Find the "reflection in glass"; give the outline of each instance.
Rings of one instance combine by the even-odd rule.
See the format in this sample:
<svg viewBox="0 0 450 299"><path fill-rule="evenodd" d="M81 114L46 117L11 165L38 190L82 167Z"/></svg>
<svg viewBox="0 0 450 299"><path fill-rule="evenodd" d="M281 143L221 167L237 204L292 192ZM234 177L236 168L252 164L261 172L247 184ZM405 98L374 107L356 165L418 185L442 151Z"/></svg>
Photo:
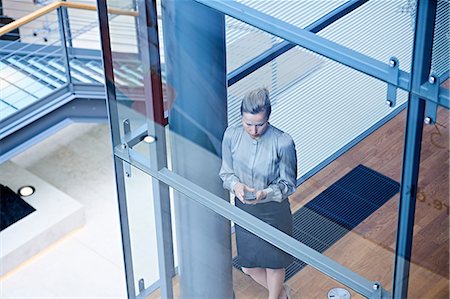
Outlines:
<svg viewBox="0 0 450 299"><path fill-rule="evenodd" d="M156 242L156 234L154 205L153 194L153 182L150 176L136 168L132 166L130 172L130 176L125 178L125 182L127 202L128 218L130 233L131 247L131 251L133 263L133 271L135 282L136 293L139 294L139 280L142 280L146 289L153 284L157 283L159 279L158 256Z"/></svg>
<svg viewBox="0 0 450 299"><path fill-rule="evenodd" d="M449 110L439 107L436 124L424 125L423 134L418 188L416 202L414 234L411 261L411 273L408 294L411 298L449 298L449 171Z"/></svg>

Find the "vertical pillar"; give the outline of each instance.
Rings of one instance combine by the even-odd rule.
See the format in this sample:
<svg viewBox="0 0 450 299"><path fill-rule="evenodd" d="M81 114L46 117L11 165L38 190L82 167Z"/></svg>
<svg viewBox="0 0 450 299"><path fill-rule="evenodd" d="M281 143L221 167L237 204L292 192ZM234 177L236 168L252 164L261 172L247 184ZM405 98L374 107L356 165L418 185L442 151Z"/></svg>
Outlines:
<svg viewBox="0 0 450 299"><path fill-rule="evenodd" d="M427 81L430 73L431 63L431 57L436 9L437 5L436 0L418 0L417 3L415 25L415 32L411 73L411 91L408 102L405 137L399 208L394 270L393 299L400 299L408 297L408 286L413 236L413 232L416 198L420 161L420 155L425 105L425 100L418 97L414 92L418 92L421 85Z"/></svg>
<svg viewBox="0 0 450 299"><path fill-rule="evenodd" d="M225 43L225 16L191 0L181 1L163 1L163 20L166 70L168 89L172 91L174 100L169 117L171 133L172 160L173 170L196 184L217 195L226 199L228 194L223 190L222 183L218 175L221 162L221 140L227 124L227 107ZM175 202L175 207L181 298L233 298L231 263L230 222L178 193Z"/></svg>
<svg viewBox="0 0 450 299"><path fill-rule="evenodd" d="M100 35L102 50L102 56L104 67L105 85L105 89L107 97L107 107L112 141L113 151L115 147L121 144L118 111L116 96L116 91L114 78L112 57L107 6L106 0L97 0L97 8L99 21ZM114 154L114 163L116 186L117 191L122 241L122 246L124 259L127 291L127 295L128 299L134 299L136 296L132 262L130 234L128 218L128 213L126 199L126 191L125 187L123 162Z"/></svg>

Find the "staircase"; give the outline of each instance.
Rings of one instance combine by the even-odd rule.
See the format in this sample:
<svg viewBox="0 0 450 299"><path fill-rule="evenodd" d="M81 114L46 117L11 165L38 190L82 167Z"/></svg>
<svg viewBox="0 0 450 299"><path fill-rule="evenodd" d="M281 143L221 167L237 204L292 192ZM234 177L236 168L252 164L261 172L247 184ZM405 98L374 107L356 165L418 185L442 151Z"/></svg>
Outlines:
<svg viewBox="0 0 450 299"><path fill-rule="evenodd" d="M95 11L89 11L91 16L80 18L80 8L69 18L66 7L62 6L49 11L37 18L22 24L13 39L4 39L6 35L0 36L0 138L2 145L0 149L0 163L15 155L16 153L46 137L45 131L50 131L72 117L82 118L81 111L86 114L86 118L107 120L105 101L104 78L101 54L98 43L99 37L90 33L99 29ZM125 53L115 53L114 73L117 91L117 99L127 105L132 103L120 90L126 90L127 95L133 94L133 101L143 99L143 70L136 51ZM134 18L127 20L126 26L134 26ZM46 28L45 38L42 37L42 28ZM93 35L96 41L89 40ZM89 10L93 6L85 5ZM34 10L29 16L36 14ZM118 15L112 15L112 20ZM6 10L1 9L6 15Z"/></svg>
<svg viewBox="0 0 450 299"><path fill-rule="evenodd" d="M18 50L10 52L4 50L8 43L1 41L0 46L0 79L2 90L0 94L0 121L8 117L17 111L49 95L54 91L67 85L69 80L74 84L80 84L98 86L104 86L104 77L100 51L81 49L71 49L78 54L70 56L70 79L67 73L64 58L60 56L61 48L56 46L33 46L34 52L28 53ZM136 88L143 86L141 65L137 60L137 55L133 61L127 53L127 58L122 61L118 60L114 68L115 82L119 87Z"/></svg>

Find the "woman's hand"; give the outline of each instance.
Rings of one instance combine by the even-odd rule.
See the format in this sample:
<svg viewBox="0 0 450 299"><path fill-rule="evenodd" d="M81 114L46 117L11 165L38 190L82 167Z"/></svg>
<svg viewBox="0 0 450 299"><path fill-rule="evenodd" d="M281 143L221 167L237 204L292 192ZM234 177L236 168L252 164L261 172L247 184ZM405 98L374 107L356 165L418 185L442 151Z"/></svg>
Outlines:
<svg viewBox="0 0 450 299"><path fill-rule="evenodd" d="M259 202L267 197L267 192L264 190L260 190L256 192L256 199L251 201L246 201L245 203L251 204L255 204Z"/></svg>
<svg viewBox="0 0 450 299"><path fill-rule="evenodd" d="M246 185L239 182L235 185L234 189L234 193L237 198L243 203L248 204L246 203L250 203L253 201L245 200L245 193L248 192L253 192L257 191L253 188L249 187Z"/></svg>

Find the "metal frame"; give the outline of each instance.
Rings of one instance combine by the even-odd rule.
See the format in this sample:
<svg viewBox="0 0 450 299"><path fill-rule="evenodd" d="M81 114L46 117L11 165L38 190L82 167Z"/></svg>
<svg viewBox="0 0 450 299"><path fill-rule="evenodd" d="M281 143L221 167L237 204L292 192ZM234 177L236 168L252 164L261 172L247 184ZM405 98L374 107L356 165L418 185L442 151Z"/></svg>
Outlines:
<svg viewBox="0 0 450 299"><path fill-rule="evenodd" d="M257 57L253 59L229 73L227 79L228 87L231 86L248 75L257 70L269 62L298 45L287 41L283 41L264 52ZM338 20L362 5L369 1L367 0L351 0L342 5L304 28L312 33L316 33L323 29L327 26Z"/></svg>
<svg viewBox="0 0 450 299"><path fill-rule="evenodd" d="M410 92L405 139L395 261L393 291L394 298L406 298L408 291L409 267L411 255L415 205L425 104L433 110L439 105L449 109L449 97L447 89L439 87L440 82L448 78L448 72L433 82L428 80L431 63L431 52L436 4L436 0L418 1L413 62L411 74L397 69L394 76L392 66L369 57L313 34L367 2L367 0L356 0L350 1L303 29L298 28L232 1L219 1L197 0L196 1L285 39L286 41L274 46L256 58L228 74L228 87L252 72L295 46L299 45L387 83L390 88L401 88ZM137 167L153 177L158 181L159 188L157 192L165 192L168 185L226 218L259 235L266 240L306 262L320 271L332 277L369 298L380 298L389 297L388 293L375 282L371 282L315 251L240 210L182 177L166 169L162 154L166 152L164 147L160 147L165 137L156 127L149 131L144 129L126 140L129 158L124 155L124 149L117 147L121 143L118 125L111 120L112 139L114 146L116 176L128 293L128 298L136 298L132 265L131 250L122 160ZM96 119L104 119L104 101L95 101L97 109L89 111L84 100L76 100L71 88L84 90L83 86L71 85L69 54L77 49L68 49L66 45L64 23L60 23L61 38L68 77L68 85L51 95L53 100L46 103L39 102L40 109L25 123L17 124L17 115L6 127L2 126L2 134L32 126L34 130L27 133L41 131L47 128L43 134L48 135L58 127L66 125L74 118L90 115ZM162 297L169 298L173 296L171 282L173 271L173 255L171 251L170 219L164 219L163 215L167 213L168 196L161 196L164 200L158 199L155 192L156 213L155 217L158 224L158 253L160 265ZM105 78L110 120L116 119L117 109L109 36L106 0L98 0L98 12L102 38L103 57L105 64ZM158 135L158 140L151 152L150 165L158 165L159 171L150 168L144 160L130 148L141 141L144 133ZM147 97L153 97L155 86L151 84L144 88ZM69 105L79 107L79 111L67 119ZM16 138L24 147L28 144L23 137ZM64 20L62 9L58 8L58 16ZM95 88L88 92L92 95L98 93ZM47 114L49 109L53 111L51 120ZM148 40L154 43L155 34ZM154 21L155 15L147 15ZM154 7L146 12L152 14ZM151 53L150 56L156 57L157 53ZM33 105L26 110L35 109ZM39 125L33 122L39 119ZM61 113L67 117L61 118ZM62 96L67 100L61 101Z"/></svg>
<svg viewBox="0 0 450 299"><path fill-rule="evenodd" d="M116 93L114 77L112 56L108 17L107 0L97 0L97 8L101 38L103 65L104 63L105 88L107 100L108 117L110 121L110 129L113 148L114 147L121 144L120 131L119 124L117 120L118 110L116 97ZM131 247L130 230L128 218L128 212L126 198L126 194L123 162L114 154L114 164L116 184L116 189L118 197L119 214L121 227L122 245L128 298L135 298L136 294L134 278Z"/></svg>
<svg viewBox="0 0 450 299"><path fill-rule="evenodd" d="M406 124L401 185L395 255L395 261L393 279L393 299L408 298L408 288L410 264L412 248L414 220L417 188L418 181L425 106L425 99L420 97L417 92L428 80L431 67L431 51L433 43L434 29L437 4L437 0L417 0L415 27L415 32L412 63L411 70L411 89L416 92L411 92L409 96Z"/></svg>
<svg viewBox="0 0 450 299"><path fill-rule="evenodd" d="M158 30L158 24L156 8L156 0L149 1L145 0L138 0L138 9L139 13L138 22L141 25L137 27L140 36L139 43L139 52L141 55L143 65L148 71L144 72L144 95L147 100L145 101L146 113L148 120L145 130L148 135L155 137L157 141L149 144L150 164L158 169L167 167L166 142L165 130L164 125L168 122L164 117L162 82L159 47ZM173 293L172 278L175 272L174 265L173 243L172 232L170 198L168 186L152 177L154 208L154 212L156 231L159 272L160 276L159 283L162 298L173 298ZM145 289L141 291L139 293L145 293Z"/></svg>
<svg viewBox="0 0 450 299"><path fill-rule="evenodd" d="M295 26L263 13L235 1L224 1L194 0L232 17L286 40L333 60L344 65L385 82L393 86L415 94L427 100L435 103L446 108L450 108L450 98L446 88L440 88L438 98L433 94L426 82L416 89L411 91L410 84L410 73L399 70L399 78L392 78L391 74L391 66L389 62L385 63L334 42L330 41L304 29L301 29Z"/></svg>
<svg viewBox="0 0 450 299"><path fill-rule="evenodd" d="M71 70L70 65L70 59L68 51L66 35L66 28L65 24L66 24L64 15L63 8L59 7L57 9L57 13L59 25L60 38L64 64L67 83L69 87L72 82ZM66 13L67 15L67 10Z"/></svg>
<svg viewBox="0 0 450 299"><path fill-rule="evenodd" d="M440 82L448 78L448 71L434 82L428 80L431 62L431 52L436 1L418 1L413 65L410 74L396 69L397 74L393 75L392 66L351 50L313 34L368 1L356 0L350 1L308 26L303 30L234 2L198 0L196 1L216 9L287 40L273 47L246 64L228 74L228 87L239 80L298 44L315 52L388 83L389 88L401 88L410 92L405 139L396 248L393 290L393 298L406 298L408 291L409 267L411 255L415 205L420 156L420 149L425 107L425 102L433 110L439 105L449 109L448 90L439 87ZM358 292L370 298L384 298L390 295L375 282L371 282L300 243L261 222L187 180L167 170L161 158L166 149L155 147L161 145L165 137L156 132L157 127L149 131L145 129L133 131L126 143L130 158L124 156L123 149L116 147L114 161L115 165L128 293L129 298L138 297L134 288L129 230L123 169L123 160L139 168L156 179L160 188L165 190L168 184L189 197L228 219L259 235L276 246L307 262L320 271L338 280ZM27 136L46 129L42 134L48 135L62 126L69 124L71 120L89 115L95 119L104 119L104 101L97 101L104 98L103 88L100 96L97 86L87 92L95 101L87 105L96 104L97 110L89 110L84 100L77 100L75 95L71 95L72 91L84 91L86 86L69 84L51 95L52 101L39 102L40 107L26 123L17 123L17 114L6 127L2 125L2 135L13 130L24 132L27 127L33 127L33 131L28 131ZM173 273L173 254L166 254L171 250L171 237L166 233L171 230L163 216L167 211L167 207L155 205L156 219L160 226L158 230L158 253L161 266L160 271L162 278L159 283L164 298L172 298L171 277ZM98 0L100 26L102 34L103 57L105 64L106 91L109 99L108 108L110 119L114 119L117 112L111 54L109 46L109 34L105 0ZM131 147L140 142L145 134L154 134L160 136L152 152L150 165L159 165L160 171L150 169L147 164ZM69 53L78 49L67 49L63 32L62 39L68 77L70 78ZM118 127L112 121L111 128L113 143L116 146L121 143ZM26 147L31 140L27 143L23 137L16 135L14 139ZM146 97L152 97L155 93L149 89L155 86L147 86ZM155 195L155 203L168 204L168 200L162 201ZM79 107L74 113L70 114L68 108ZM62 10L58 8L58 16L63 19ZM33 104L26 111L36 109ZM2 158L12 154L8 151ZM50 108L53 115L47 115ZM67 99L61 102L62 96Z"/></svg>
<svg viewBox="0 0 450 299"><path fill-rule="evenodd" d="M418 1L419 7L416 17L416 33L414 47L413 67L410 76L405 72L398 70L398 61L393 57L388 65L367 56L317 36L305 30L300 30L294 26L233 1L217 1L195 0L201 3L256 27L297 44L347 66L388 83L388 89L391 101L395 99L395 88L401 88L410 92L410 99L408 105L407 127L405 141L400 202L395 261L394 278L394 298L406 298L409 278L409 261L411 257L415 204L420 157L420 152L425 106L426 101L432 106L440 105L449 109L449 100L447 90L435 86L436 78L428 80L431 63L431 56L436 8L436 1ZM397 65L396 76L392 75L392 67Z"/></svg>
<svg viewBox="0 0 450 299"><path fill-rule="evenodd" d="M245 22L284 39L289 42L282 43L274 47L250 63L229 75L228 85L232 84L263 63L269 61L290 47L299 45L387 83L392 96L397 87L410 92L408 111L401 193L394 276L394 298L404 298L407 294L407 279L409 272L409 260L411 252L412 228L414 221L414 206L420 154L421 133L424 119L423 115L426 101L449 109L449 96L444 88L437 88L427 81L431 58L428 53L432 46L432 33L436 6L435 0L427 4L425 0L419 0L419 11L416 17L416 25L426 30L416 34L413 63L411 75L396 68L393 76L392 64L382 62L315 35L305 29L301 29L266 15L233 1L220 1L194 0L200 3ZM119 125L114 123L116 112L113 74L106 72L106 68L112 65L107 24L105 0L99 0L99 17L101 25L103 50L104 56L107 87L114 148L119 201L126 201L123 186L123 166L119 159L134 166L189 197L222 216L236 223L296 257L306 262L315 268L369 298L389 298L390 294L381 287L379 283L370 281L279 231L258 219L246 213L188 180L164 168L150 168L151 163L127 145L121 147L119 140L114 141ZM134 298L134 282L130 273L132 267L130 249L124 250L129 298ZM129 241L128 223L126 217L126 212L121 212L122 233L126 236L125 241ZM139 142L142 136L141 131L136 134L128 136L131 143ZM365 1L355 1L347 4L358 6ZM161 280L161 288L167 288L167 281ZM155 151L156 156L165 155L165 152ZM343 15L347 11L341 6ZM165 291L168 298L172 295ZM108 35L104 39L105 29Z"/></svg>
<svg viewBox="0 0 450 299"><path fill-rule="evenodd" d="M145 159L143 155L131 149L124 149L120 146L114 147L114 154L125 162L130 164L144 172L168 185L187 196L189 199L197 202L225 218L230 220L274 245L305 262L321 272L326 274L366 297L369 298L390 298L390 293L383 289L379 283L370 281L358 274L341 265L335 261L316 251L257 218L245 212L214 194L209 192L183 177L165 168L159 170L150 166L149 160Z"/></svg>

